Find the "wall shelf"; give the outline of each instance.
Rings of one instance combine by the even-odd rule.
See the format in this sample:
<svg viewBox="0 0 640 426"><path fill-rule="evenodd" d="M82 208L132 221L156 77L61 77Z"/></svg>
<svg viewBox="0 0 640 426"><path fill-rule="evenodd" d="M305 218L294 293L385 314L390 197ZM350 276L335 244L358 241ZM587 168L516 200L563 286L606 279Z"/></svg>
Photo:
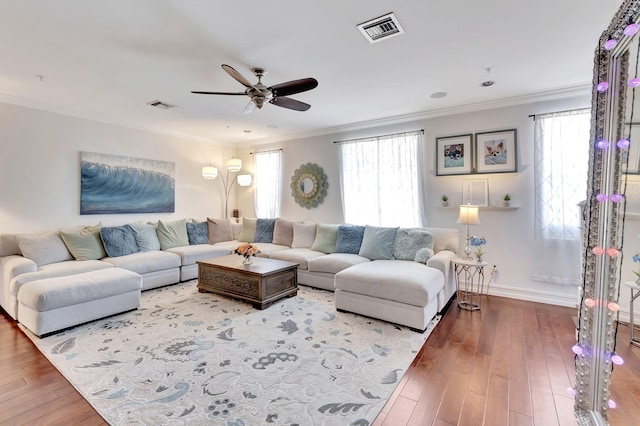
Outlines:
<svg viewBox="0 0 640 426"><path fill-rule="evenodd" d="M511 211L516 210L520 208L520 206L515 206L513 205L508 207L500 206L478 206L480 211ZM438 206L439 209L450 210L459 210L459 205L454 205L456 206L448 206L446 207L442 206Z"/></svg>

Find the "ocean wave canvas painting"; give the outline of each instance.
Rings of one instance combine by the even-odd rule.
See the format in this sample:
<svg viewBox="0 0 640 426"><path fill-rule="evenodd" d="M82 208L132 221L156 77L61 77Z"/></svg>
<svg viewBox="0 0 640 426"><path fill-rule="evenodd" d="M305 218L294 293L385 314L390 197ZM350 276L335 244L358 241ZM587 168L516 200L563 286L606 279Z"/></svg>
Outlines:
<svg viewBox="0 0 640 426"><path fill-rule="evenodd" d="M175 163L171 162L88 152L81 152L81 214L166 213L175 212Z"/></svg>

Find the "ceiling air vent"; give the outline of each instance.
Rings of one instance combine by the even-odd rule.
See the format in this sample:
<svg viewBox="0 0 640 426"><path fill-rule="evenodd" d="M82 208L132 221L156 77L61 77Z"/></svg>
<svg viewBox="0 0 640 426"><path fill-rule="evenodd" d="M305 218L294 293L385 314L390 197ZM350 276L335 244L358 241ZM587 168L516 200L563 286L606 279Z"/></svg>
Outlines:
<svg viewBox="0 0 640 426"><path fill-rule="evenodd" d="M176 107L176 105L172 105L167 103L162 102L158 100L156 100L146 103L149 105L157 108L166 110L169 109Z"/></svg>
<svg viewBox="0 0 640 426"><path fill-rule="evenodd" d="M375 43L387 38L405 33L399 22L393 13L389 13L379 17L360 24L357 26L358 28L370 43Z"/></svg>

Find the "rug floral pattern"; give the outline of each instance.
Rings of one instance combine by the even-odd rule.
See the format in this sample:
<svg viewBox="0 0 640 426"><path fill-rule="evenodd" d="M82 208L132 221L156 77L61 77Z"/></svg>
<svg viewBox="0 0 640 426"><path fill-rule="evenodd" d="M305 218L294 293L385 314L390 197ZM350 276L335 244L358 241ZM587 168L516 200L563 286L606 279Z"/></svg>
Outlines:
<svg viewBox="0 0 640 426"><path fill-rule="evenodd" d="M301 286L297 297L283 299L262 312L245 303L209 293L198 293L195 281L143 292L141 306L138 310L86 324L42 339L32 338L40 349L111 425L203 424L233 426L266 425L370 425L377 416L437 321L433 320L427 332L420 334L406 328L348 313L338 313L333 304L333 293Z"/></svg>

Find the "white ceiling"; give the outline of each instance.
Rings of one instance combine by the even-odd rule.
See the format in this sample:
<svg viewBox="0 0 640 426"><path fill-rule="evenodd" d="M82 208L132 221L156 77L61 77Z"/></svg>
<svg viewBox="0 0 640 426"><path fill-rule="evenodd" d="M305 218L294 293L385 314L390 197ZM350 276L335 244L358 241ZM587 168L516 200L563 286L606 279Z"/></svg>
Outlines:
<svg viewBox="0 0 640 426"><path fill-rule="evenodd" d="M272 140L392 117L413 116L437 110L558 90L569 92L591 85L594 47L618 6L618 0L429 0L341 0L307 1L295 0L247 1L181 0L0 0L0 101L85 118L164 133L186 135L236 143L257 140ZM270 105L243 116L249 97L196 95L189 91L243 91L243 87L220 68L226 62L253 82L252 67L264 67L269 72L263 81L267 86L310 76L320 81L315 90L290 96L313 106L307 112L298 112ZM369 44L355 26L360 23L393 11L406 33L375 44ZM170 110L160 110L146 105L154 99L179 106ZM444 99L431 99L430 94L441 91L449 93ZM485 80L496 80L496 85L486 88L479 86Z"/></svg>

